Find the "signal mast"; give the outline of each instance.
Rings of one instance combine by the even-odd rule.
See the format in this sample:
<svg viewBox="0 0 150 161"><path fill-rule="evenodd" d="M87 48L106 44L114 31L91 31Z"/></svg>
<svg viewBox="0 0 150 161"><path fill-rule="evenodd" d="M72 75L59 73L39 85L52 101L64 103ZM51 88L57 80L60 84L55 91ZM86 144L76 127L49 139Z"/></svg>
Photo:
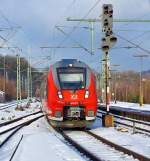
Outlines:
<svg viewBox="0 0 150 161"><path fill-rule="evenodd" d="M113 116L109 115L110 101L110 89L109 72L109 59L108 61L109 55L109 50L116 44L117 40L117 39L113 34L113 9L112 4L104 4L102 10L102 30L104 37L103 35L102 42L102 46L101 46L103 53L104 56L105 54L105 70L104 68L105 74L105 90L106 108L107 114L103 116L103 122L104 126L108 127L113 126Z"/></svg>

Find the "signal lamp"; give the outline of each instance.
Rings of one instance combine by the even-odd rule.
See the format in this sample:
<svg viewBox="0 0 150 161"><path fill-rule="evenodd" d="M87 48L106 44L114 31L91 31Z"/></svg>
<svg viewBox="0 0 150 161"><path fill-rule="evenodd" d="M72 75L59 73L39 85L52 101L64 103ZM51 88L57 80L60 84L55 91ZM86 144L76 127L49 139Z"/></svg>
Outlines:
<svg viewBox="0 0 150 161"><path fill-rule="evenodd" d="M108 30L106 33L106 37L110 36L110 32Z"/></svg>
<svg viewBox="0 0 150 161"><path fill-rule="evenodd" d="M107 22L103 24L105 25L103 26L108 26L108 22Z"/></svg>
<svg viewBox="0 0 150 161"><path fill-rule="evenodd" d="M110 40L111 43L116 43L117 42L117 38L115 37L111 37Z"/></svg>
<svg viewBox="0 0 150 161"><path fill-rule="evenodd" d="M114 33L110 30L107 30L105 34L106 38L107 37L113 34Z"/></svg>
<svg viewBox="0 0 150 161"><path fill-rule="evenodd" d="M108 10L108 6L104 6L104 10Z"/></svg>
<svg viewBox="0 0 150 161"><path fill-rule="evenodd" d="M109 46L108 45L104 45L103 47L102 45L102 50L104 51L108 51L109 50Z"/></svg>
<svg viewBox="0 0 150 161"><path fill-rule="evenodd" d="M102 42L106 42L106 39L104 38L102 38Z"/></svg>

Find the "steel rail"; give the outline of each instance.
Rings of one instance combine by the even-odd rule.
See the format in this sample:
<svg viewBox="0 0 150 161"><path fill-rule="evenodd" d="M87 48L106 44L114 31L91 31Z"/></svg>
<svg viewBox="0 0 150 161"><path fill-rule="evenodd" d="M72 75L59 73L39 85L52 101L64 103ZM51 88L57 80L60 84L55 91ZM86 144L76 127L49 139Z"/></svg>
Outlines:
<svg viewBox="0 0 150 161"><path fill-rule="evenodd" d="M23 139L23 135L22 134L21 138L18 143L12 155L11 154L11 159L10 157L9 161L12 161L14 157L14 154L15 156L17 149L18 151L19 146Z"/></svg>
<svg viewBox="0 0 150 161"><path fill-rule="evenodd" d="M66 141L70 144L82 154L83 154L88 158L91 160L96 161L103 161L101 159L97 157L89 151L84 148L81 146L70 137L66 134L65 133L62 129L56 129L56 131L62 135Z"/></svg>
<svg viewBox="0 0 150 161"><path fill-rule="evenodd" d="M18 102L14 100L10 102L5 102L5 104L0 106L0 108L3 107L8 106L6 105L16 104ZM27 101L27 99L22 99L23 102Z"/></svg>
<svg viewBox="0 0 150 161"><path fill-rule="evenodd" d="M8 108L13 106L17 105L17 102L13 102L15 103L11 103L7 105L8 104L1 106L0 107L0 111ZM21 102L23 103L27 101L25 100L23 101ZM2 107L2 108L1 109L1 107Z"/></svg>
<svg viewBox="0 0 150 161"><path fill-rule="evenodd" d="M10 128L5 130L1 132L0 131L0 135L2 135L17 128L18 128L18 127L31 122L32 120L36 120L36 118L39 118L44 116L43 113L42 115L27 121L22 123Z"/></svg>
<svg viewBox="0 0 150 161"><path fill-rule="evenodd" d="M100 141L114 148L119 151L129 155L131 155L135 158L139 159L141 161L150 161L150 158L147 157L137 153L137 152L132 151L123 147L108 140L102 137L95 134L90 131L86 131L86 133L87 133L95 138Z"/></svg>
<svg viewBox="0 0 150 161"><path fill-rule="evenodd" d="M16 103L7 104L9 105L0 106L0 110L3 110L16 105L18 103L14 102Z"/></svg>
<svg viewBox="0 0 150 161"><path fill-rule="evenodd" d="M21 126L16 127L16 128L11 134L7 136L5 140L0 144L0 148L7 142L8 142L9 139L13 136L21 129L24 127L29 125L33 122L43 117L45 115L40 115L42 116L38 116L38 117L27 121L20 125Z"/></svg>
<svg viewBox="0 0 150 161"><path fill-rule="evenodd" d="M115 121L115 123L119 124L133 128L133 125L126 124L118 121ZM141 131L146 131L144 132L150 133L150 130L143 129L135 126L134 128Z"/></svg>
<svg viewBox="0 0 150 161"><path fill-rule="evenodd" d="M22 119L23 119L32 115L35 115L42 112L41 109L40 111L26 115L12 120L5 122L4 122L0 124L0 128L3 126L9 125L10 124L21 120Z"/></svg>
<svg viewBox="0 0 150 161"><path fill-rule="evenodd" d="M25 126L23 125L21 126L20 126L17 128L7 137L6 138L5 140L1 142L0 147L1 148L10 138L22 128Z"/></svg>
<svg viewBox="0 0 150 161"><path fill-rule="evenodd" d="M14 102L10 102L3 104L5 105L1 105L0 108L3 107L13 104L16 104L16 101L12 101Z"/></svg>

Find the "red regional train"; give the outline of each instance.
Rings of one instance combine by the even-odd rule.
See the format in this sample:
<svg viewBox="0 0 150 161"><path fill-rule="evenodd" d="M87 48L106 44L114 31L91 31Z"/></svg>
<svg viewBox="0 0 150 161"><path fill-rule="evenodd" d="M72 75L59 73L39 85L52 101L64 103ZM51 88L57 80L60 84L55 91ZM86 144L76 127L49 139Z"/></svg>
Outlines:
<svg viewBox="0 0 150 161"><path fill-rule="evenodd" d="M72 128L78 127L81 128L90 128L94 122L96 118L97 108L97 98L96 91L95 78L93 73L91 69L84 63L75 59L64 59L62 60L57 62L51 66L49 71L47 77L46 81L43 82L41 88L42 108L46 115L51 125L55 127Z"/></svg>

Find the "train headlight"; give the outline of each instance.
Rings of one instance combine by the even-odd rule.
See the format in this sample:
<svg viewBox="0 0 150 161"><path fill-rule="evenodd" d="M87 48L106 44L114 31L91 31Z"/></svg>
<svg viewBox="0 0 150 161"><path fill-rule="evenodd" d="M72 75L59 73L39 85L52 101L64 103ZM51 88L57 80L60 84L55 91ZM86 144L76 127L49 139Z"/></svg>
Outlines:
<svg viewBox="0 0 150 161"><path fill-rule="evenodd" d="M89 91L87 89L85 93L85 98L89 98Z"/></svg>
<svg viewBox="0 0 150 161"><path fill-rule="evenodd" d="M58 91L58 96L60 99L64 99L63 98L61 91Z"/></svg>

